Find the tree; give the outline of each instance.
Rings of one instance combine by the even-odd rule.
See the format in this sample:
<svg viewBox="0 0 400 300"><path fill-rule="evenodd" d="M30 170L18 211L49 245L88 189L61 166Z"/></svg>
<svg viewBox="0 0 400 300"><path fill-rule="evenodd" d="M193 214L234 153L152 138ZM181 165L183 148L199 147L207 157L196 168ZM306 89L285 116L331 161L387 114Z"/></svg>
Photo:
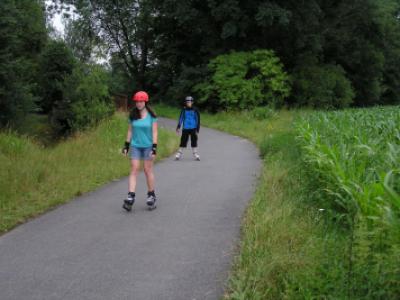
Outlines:
<svg viewBox="0 0 400 300"><path fill-rule="evenodd" d="M68 0L64 1L53 1L57 3L64 3L73 4L82 18L82 22L87 23L90 28L90 32L100 37L109 47L110 53L117 53L124 63L127 72L131 77L135 79L138 89L142 89L146 87L146 73L149 63L154 60L152 54L153 44L155 40L153 33L153 22L156 15L150 0L117 0L113 1L101 0Z"/></svg>
<svg viewBox="0 0 400 300"><path fill-rule="evenodd" d="M65 79L72 73L75 63L75 59L73 56L72 52L63 41L54 40L49 42L41 55L40 62L40 79L41 99L39 104L43 112L47 114L51 112L55 103L58 101L63 101L64 96L63 93Z"/></svg>
<svg viewBox="0 0 400 300"><path fill-rule="evenodd" d="M56 102L51 113L51 123L56 132L61 135L65 135L78 130L83 130L89 127L97 125L99 121L111 115L114 110L114 105L109 92L108 79L109 74L100 65L89 65L77 64L71 75L66 78L63 88L63 93L64 97Z"/></svg>
<svg viewBox="0 0 400 300"><path fill-rule="evenodd" d="M24 0L18 1L8 0L0 1L0 126L16 122L29 112L36 108L34 103L37 98L36 82L37 72L37 64L38 56L46 41L47 35L45 24L45 18L42 6L40 1Z"/></svg>
<svg viewBox="0 0 400 300"><path fill-rule="evenodd" d="M399 0L375 0L312 0L306 1L284 0L279 1L265 0L244 1L234 0L185 1L163 0L116 0L112 1L98 0L56 0L60 2L73 2L83 12L82 6L90 12L86 17L92 25L93 32L102 38L110 47L111 52L119 55L126 72L134 82L133 89L146 87L161 97L168 95L179 95L185 90L196 85L198 78L206 75L206 66L213 58L231 51L252 51L256 49L272 49L281 60L289 72L299 72L301 68L308 66L307 62L312 62L314 67L338 66L344 70L344 81L349 80L355 95L353 104L359 106L398 102L400 81L399 61L400 55L400 36ZM295 105L298 100L294 94L287 103Z"/></svg>

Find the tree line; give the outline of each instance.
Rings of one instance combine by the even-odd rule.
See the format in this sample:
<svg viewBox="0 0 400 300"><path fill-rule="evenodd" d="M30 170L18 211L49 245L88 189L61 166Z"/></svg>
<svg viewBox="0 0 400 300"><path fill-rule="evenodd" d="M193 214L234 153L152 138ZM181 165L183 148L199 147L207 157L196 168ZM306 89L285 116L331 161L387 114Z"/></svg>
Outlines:
<svg viewBox="0 0 400 300"><path fill-rule="evenodd" d="M20 123L25 122L30 114L40 114L48 116L48 122L55 136L63 136L96 124L102 119L110 115L114 109L111 99L112 87L111 72L89 59L83 59L84 55L75 52L72 41L65 41L54 37L54 32L46 25L48 17L44 1L34 0L5 0L0 2L0 127L16 127Z"/></svg>
<svg viewBox="0 0 400 300"><path fill-rule="evenodd" d="M113 55L114 67L120 68L132 81L135 88L148 88L163 99L181 99L183 95L192 92L195 86L208 80L212 75L208 66L212 58L232 52L249 52L261 49L273 50L290 76L291 95L286 98L285 103L292 106L334 107L355 106L367 106L379 104L393 104L399 102L400 82L400 2L396 0L352 0L348 1L318 0L297 1L291 0L272 1L258 0L247 1L231 0L216 1L128 0L70 0L57 3L73 3L82 17L81 22L88 24L92 33L108 44ZM209 98L207 102L223 100Z"/></svg>
<svg viewBox="0 0 400 300"><path fill-rule="evenodd" d="M147 89L157 100L169 103L177 103L188 94L193 94L199 101L199 105L211 110L239 108L257 106L276 106L328 108L398 104L400 89L400 0L317 0L297 1L291 0L271 1L209 0L205 1L141 0L53 0L51 10L68 12L64 9L66 5L73 5L75 17L69 22L64 43L76 61L87 65L96 53L107 52L110 67L107 71L109 78L107 83L111 91L130 95L134 90ZM2 83L4 76L13 82L7 70L13 70L13 76L30 83L18 91L25 102L32 97L40 97L44 103L50 92L27 93L33 88L28 77L35 74L26 70L38 64L33 63L46 43L43 27L34 20L44 20L43 12L37 6L44 6L42 1L17 1L3 0L0 37L10 45L0 51L1 63L9 64L9 55L15 55L15 63L1 69ZM25 3L28 16L21 21L17 15L6 12L8 3ZM8 83L1 88L2 97L10 91L15 83ZM20 28L29 27L19 33L12 29L16 21ZM43 74L43 69L37 68L40 78Z"/></svg>

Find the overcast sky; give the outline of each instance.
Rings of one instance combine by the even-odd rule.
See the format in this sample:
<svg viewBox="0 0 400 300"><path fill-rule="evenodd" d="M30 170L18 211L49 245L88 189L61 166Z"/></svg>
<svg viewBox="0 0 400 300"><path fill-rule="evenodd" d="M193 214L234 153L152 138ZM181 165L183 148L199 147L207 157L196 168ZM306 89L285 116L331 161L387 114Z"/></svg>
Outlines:
<svg viewBox="0 0 400 300"><path fill-rule="evenodd" d="M52 17L51 22L53 26L60 34L62 37L64 34L64 25L62 19L62 15L60 14L56 14ZM49 0L45 0L46 6L47 6L51 4L51 1Z"/></svg>

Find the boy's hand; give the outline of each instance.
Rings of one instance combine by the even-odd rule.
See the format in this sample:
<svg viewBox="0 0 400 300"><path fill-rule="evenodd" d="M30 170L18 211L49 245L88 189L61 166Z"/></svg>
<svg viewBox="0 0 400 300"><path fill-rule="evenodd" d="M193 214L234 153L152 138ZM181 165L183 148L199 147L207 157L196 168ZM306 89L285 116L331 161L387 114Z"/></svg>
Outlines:
<svg viewBox="0 0 400 300"><path fill-rule="evenodd" d="M180 129L178 128L177 127L176 132L179 136L180 132Z"/></svg>

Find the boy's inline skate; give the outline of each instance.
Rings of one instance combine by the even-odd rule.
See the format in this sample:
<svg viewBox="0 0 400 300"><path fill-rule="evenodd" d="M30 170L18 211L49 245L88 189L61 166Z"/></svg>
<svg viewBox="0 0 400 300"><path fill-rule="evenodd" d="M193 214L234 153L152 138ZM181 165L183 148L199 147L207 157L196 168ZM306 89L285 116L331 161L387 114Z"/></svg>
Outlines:
<svg viewBox="0 0 400 300"><path fill-rule="evenodd" d="M193 156L196 161L200 161L200 156L196 151L195 153L194 151Z"/></svg>
<svg viewBox="0 0 400 300"><path fill-rule="evenodd" d="M175 160L180 160L181 159L183 154L182 151L178 151L175 156Z"/></svg>

